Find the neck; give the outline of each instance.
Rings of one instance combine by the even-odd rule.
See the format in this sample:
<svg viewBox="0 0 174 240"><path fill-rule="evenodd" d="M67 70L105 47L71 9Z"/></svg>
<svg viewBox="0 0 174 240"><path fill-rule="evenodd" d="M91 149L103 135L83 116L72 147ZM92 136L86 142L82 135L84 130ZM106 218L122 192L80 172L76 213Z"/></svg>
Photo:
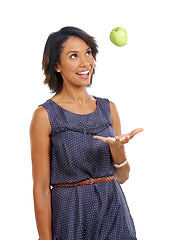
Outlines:
<svg viewBox="0 0 174 240"><path fill-rule="evenodd" d="M66 101L71 102L75 102L84 103L85 101L89 101L90 97L91 98L86 89L86 86L81 87L74 89L67 88L64 86L60 94L62 99L66 99Z"/></svg>

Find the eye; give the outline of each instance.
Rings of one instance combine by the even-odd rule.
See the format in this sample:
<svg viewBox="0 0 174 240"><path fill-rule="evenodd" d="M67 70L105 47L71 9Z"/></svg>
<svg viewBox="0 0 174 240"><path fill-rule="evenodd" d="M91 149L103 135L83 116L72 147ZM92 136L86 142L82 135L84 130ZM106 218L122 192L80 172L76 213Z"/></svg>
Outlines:
<svg viewBox="0 0 174 240"><path fill-rule="evenodd" d="M86 53L87 56L90 56L92 54L91 50L88 50Z"/></svg>
<svg viewBox="0 0 174 240"><path fill-rule="evenodd" d="M77 54L74 54L69 57L72 59L76 59L78 57Z"/></svg>

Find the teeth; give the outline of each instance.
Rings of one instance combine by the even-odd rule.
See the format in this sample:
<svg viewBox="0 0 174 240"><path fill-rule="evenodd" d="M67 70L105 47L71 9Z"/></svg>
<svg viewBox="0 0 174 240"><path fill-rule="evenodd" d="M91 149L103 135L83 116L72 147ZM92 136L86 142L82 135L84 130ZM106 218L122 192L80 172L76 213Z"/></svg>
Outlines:
<svg viewBox="0 0 174 240"><path fill-rule="evenodd" d="M89 70L86 71L78 73L76 74L84 75L89 73Z"/></svg>

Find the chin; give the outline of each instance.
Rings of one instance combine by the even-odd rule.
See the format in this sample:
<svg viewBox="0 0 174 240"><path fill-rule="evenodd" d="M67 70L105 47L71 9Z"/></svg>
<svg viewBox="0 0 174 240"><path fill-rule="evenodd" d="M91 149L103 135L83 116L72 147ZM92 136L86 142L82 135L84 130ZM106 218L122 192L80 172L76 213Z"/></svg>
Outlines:
<svg viewBox="0 0 174 240"><path fill-rule="evenodd" d="M78 81L79 84L77 85L84 86L89 86L91 81L90 78L88 79L82 79L80 82Z"/></svg>

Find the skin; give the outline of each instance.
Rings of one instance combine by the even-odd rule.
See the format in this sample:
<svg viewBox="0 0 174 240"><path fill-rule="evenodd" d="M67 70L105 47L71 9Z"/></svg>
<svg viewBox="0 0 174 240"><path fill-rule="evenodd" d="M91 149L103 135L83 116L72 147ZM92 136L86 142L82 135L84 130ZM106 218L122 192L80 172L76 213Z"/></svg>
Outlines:
<svg viewBox="0 0 174 240"><path fill-rule="evenodd" d="M51 131L48 116L46 112L42 106L34 112L33 117L30 128L31 148L32 167L33 179L33 189L34 203L36 220L38 232L39 234L40 240L52 240L51 225L51 202L50 179L50 155L49 157L50 149L50 140L49 135Z"/></svg>
<svg viewBox="0 0 174 240"><path fill-rule="evenodd" d="M59 71L63 78L63 88L60 94L55 94L51 99L65 109L77 114L87 114L96 110L96 99L87 93L86 87L90 82L91 74L93 70L95 62L89 47L83 40L77 37L71 37L64 43L64 47L60 57L61 61L55 65L55 71ZM44 107L41 106L34 112L30 128L31 150L33 181L33 191L35 211L36 221L40 240L52 240L51 223L51 202L50 179L50 138L51 128L47 112ZM104 138L100 136L95 136L97 142L99 140L109 143L110 148L113 160L114 163L119 164L125 161L125 157L124 144L129 142L135 135L144 129L136 129L128 134L121 134L121 126L119 116L115 104L110 101L111 119L115 131L116 137L114 138ZM116 175L117 179L120 183L124 183L128 179L130 168L129 164L127 164L123 167L116 170ZM88 70L89 70L89 74L85 76L79 75L77 73Z"/></svg>

